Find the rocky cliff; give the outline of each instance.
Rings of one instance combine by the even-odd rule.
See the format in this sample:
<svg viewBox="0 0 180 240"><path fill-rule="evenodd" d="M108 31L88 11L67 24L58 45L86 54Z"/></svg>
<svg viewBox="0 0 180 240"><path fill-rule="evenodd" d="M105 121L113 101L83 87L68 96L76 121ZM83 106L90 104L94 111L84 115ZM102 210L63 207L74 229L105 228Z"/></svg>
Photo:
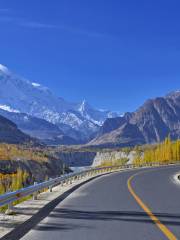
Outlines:
<svg viewBox="0 0 180 240"><path fill-rule="evenodd" d="M127 153L121 150L116 150L106 149L101 151L97 150L91 150L85 151L81 150L73 151L67 152L69 151L62 151L57 153L60 159L68 165L68 166L73 167L78 167L87 166L85 167L91 166L95 167L107 162L111 164L112 164L122 159L127 159L127 161L131 161L133 157L133 152Z"/></svg>
<svg viewBox="0 0 180 240"><path fill-rule="evenodd" d="M60 159L64 162L69 166L73 167L90 166L93 164L94 158L95 158L97 153L94 151L73 151L71 152L59 152L57 153Z"/></svg>

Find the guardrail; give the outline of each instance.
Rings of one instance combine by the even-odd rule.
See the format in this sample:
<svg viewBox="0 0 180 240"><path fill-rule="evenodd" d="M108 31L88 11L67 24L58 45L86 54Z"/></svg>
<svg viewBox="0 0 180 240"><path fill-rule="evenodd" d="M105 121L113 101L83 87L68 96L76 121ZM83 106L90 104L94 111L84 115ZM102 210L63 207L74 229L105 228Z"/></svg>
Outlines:
<svg viewBox="0 0 180 240"><path fill-rule="evenodd" d="M132 169L142 167L149 167L166 165L175 164L180 164L180 162L175 161L177 162L169 162L165 164L157 163L152 163L146 164L139 166L131 164L125 165L113 166L97 168L93 168L79 172L75 173L66 174L57 178L51 179L47 181L40 183L35 183L34 185L12 192L6 193L0 196L0 207L7 205L8 205L8 208L7 213L13 211L13 202L14 202L23 198L24 197L32 195L34 200L36 200L39 192L44 190L45 189L49 188L50 192L51 192L53 187L60 184L68 183L72 183L72 181L78 179L78 180L84 177L90 176L94 176L108 172L119 171L117 170L128 169Z"/></svg>
<svg viewBox="0 0 180 240"><path fill-rule="evenodd" d="M93 168L91 169L85 170L80 172L65 174L64 175L41 183L36 183L35 181L34 185L28 186L30 187L23 188L13 192L9 192L4 194L0 196L0 207L8 205L8 208L7 213L9 213L13 211L13 202L14 202L28 196L32 195L34 200L38 199L37 198L38 193L43 190L48 188L51 192L53 187L60 184L68 183L72 183L72 181L78 179L78 180L89 175L90 176L91 174L91 176L106 172L115 170L119 168L119 167L112 166L112 167Z"/></svg>

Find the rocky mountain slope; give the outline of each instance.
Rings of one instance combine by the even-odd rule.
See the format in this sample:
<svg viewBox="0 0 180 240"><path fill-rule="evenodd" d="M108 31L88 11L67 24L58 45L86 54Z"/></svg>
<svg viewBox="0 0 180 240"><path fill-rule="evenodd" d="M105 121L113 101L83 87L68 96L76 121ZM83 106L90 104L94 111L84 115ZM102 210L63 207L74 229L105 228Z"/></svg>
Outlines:
<svg viewBox="0 0 180 240"><path fill-rule="evenodd" d="M9 143L17 144L35 142L35 140L31 138L27 135L20 131L14 123L0 115L0 143L4 142Z"/></svg>
<svg viewBox="0 0 180 240"><path fill-rule="evenodd" d="M0 109L0 115L10 120L17 125L20 130L26 134L34 138L36 138L42 143L50 145L65 144L67 145L72 144L76 144L77 142L72 138L68 136L64 135L64 134L60 129L59 127L43 119L37 118L27 114L17 112L13 112L7 111Z"/></svg>
<svg viewBox="0 0 180 240"><path fill-rule="evenodd" d="M151 143L162 141L166 136L170 135L172 139L180 138L180 91L176 91L167 95L167 96L149 100L144 103L137 111L131 113L127 113L122 117L107 119L103 125L100 129L98 135L87 145L113 146L132 146L140 144Z"/></svg>
<svg viewBox="0 0 180 240"><path fill-rule="evenodd" d="M68 136L75 139L77 141L86 141L97 132L99 128L103 123L107 117L114 117L118 115L109 111L97 110L93 108L85 101L81 103L71 103L66 101L62 98L56 96L47 88L37 83L33 83L13 73L6 67L0 64L0 82L1 86L0 91L0 108L7 111L11 112L20 113L24 113L30 115L34 117L43 119L59 127L66 137Z"/></svg>

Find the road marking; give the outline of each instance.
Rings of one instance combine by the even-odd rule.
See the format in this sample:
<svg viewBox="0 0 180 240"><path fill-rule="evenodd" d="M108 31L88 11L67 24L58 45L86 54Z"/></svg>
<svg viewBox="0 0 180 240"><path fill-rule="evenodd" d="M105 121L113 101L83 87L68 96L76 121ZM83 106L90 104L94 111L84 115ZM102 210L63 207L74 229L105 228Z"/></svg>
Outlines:
<svg viewBox="0 0 180 240"><path fill-rule="evenodd" d="M137 173L133 175L128 179L127 183L128 189L131 194L135 199L136 201L140 206L147 214L150 218L156 225L164 234L169 240L177 240L177 239L173 233L162 223L160 221L151 211L145 203L141 200L139 196L136 194L131 185L131 181L132 181L134 177L142 173L143 172L138 172L140 173Z"/></svg>

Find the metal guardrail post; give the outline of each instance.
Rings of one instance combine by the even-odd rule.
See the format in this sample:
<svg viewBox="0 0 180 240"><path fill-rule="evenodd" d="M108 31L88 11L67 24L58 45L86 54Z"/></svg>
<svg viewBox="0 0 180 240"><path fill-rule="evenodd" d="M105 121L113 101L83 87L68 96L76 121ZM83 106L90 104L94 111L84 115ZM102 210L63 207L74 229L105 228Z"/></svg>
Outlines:
<svg viewBox="0 0 180 240"><path fill-rule="evenodd" d="M72 176L69 180L69 184L72 184L73 179Z"/></svg>
<svg viewBox="0 0 180 240"><path fill-rule="evenodd" d="M49 191L52 192L52 190L53 186L51 186L53 185L49 186ZM52 180L52 178L48 179L51 180Z"/></svg>
<svg viewBox="0 0 180 240"><path fill-rule="evenodd" d="M33 200L37 200L37 196L38 194L39 193L35 192L33 194ZM37 182L34 182L34 185L37 185Z"/></svg>
<svg viewBox="0 0 180 240"><path fill-rule="evenodd" d="M62 185L63 187L66 182L64 179L62 182Z"/></svg>
<svg viewBox="0 0 180 240"><path fill-rule="evenodd" d="M8 204L8 208L5 213L5 214L10 215L14 213L14 209L13 204L12 202Z"/></svg>

